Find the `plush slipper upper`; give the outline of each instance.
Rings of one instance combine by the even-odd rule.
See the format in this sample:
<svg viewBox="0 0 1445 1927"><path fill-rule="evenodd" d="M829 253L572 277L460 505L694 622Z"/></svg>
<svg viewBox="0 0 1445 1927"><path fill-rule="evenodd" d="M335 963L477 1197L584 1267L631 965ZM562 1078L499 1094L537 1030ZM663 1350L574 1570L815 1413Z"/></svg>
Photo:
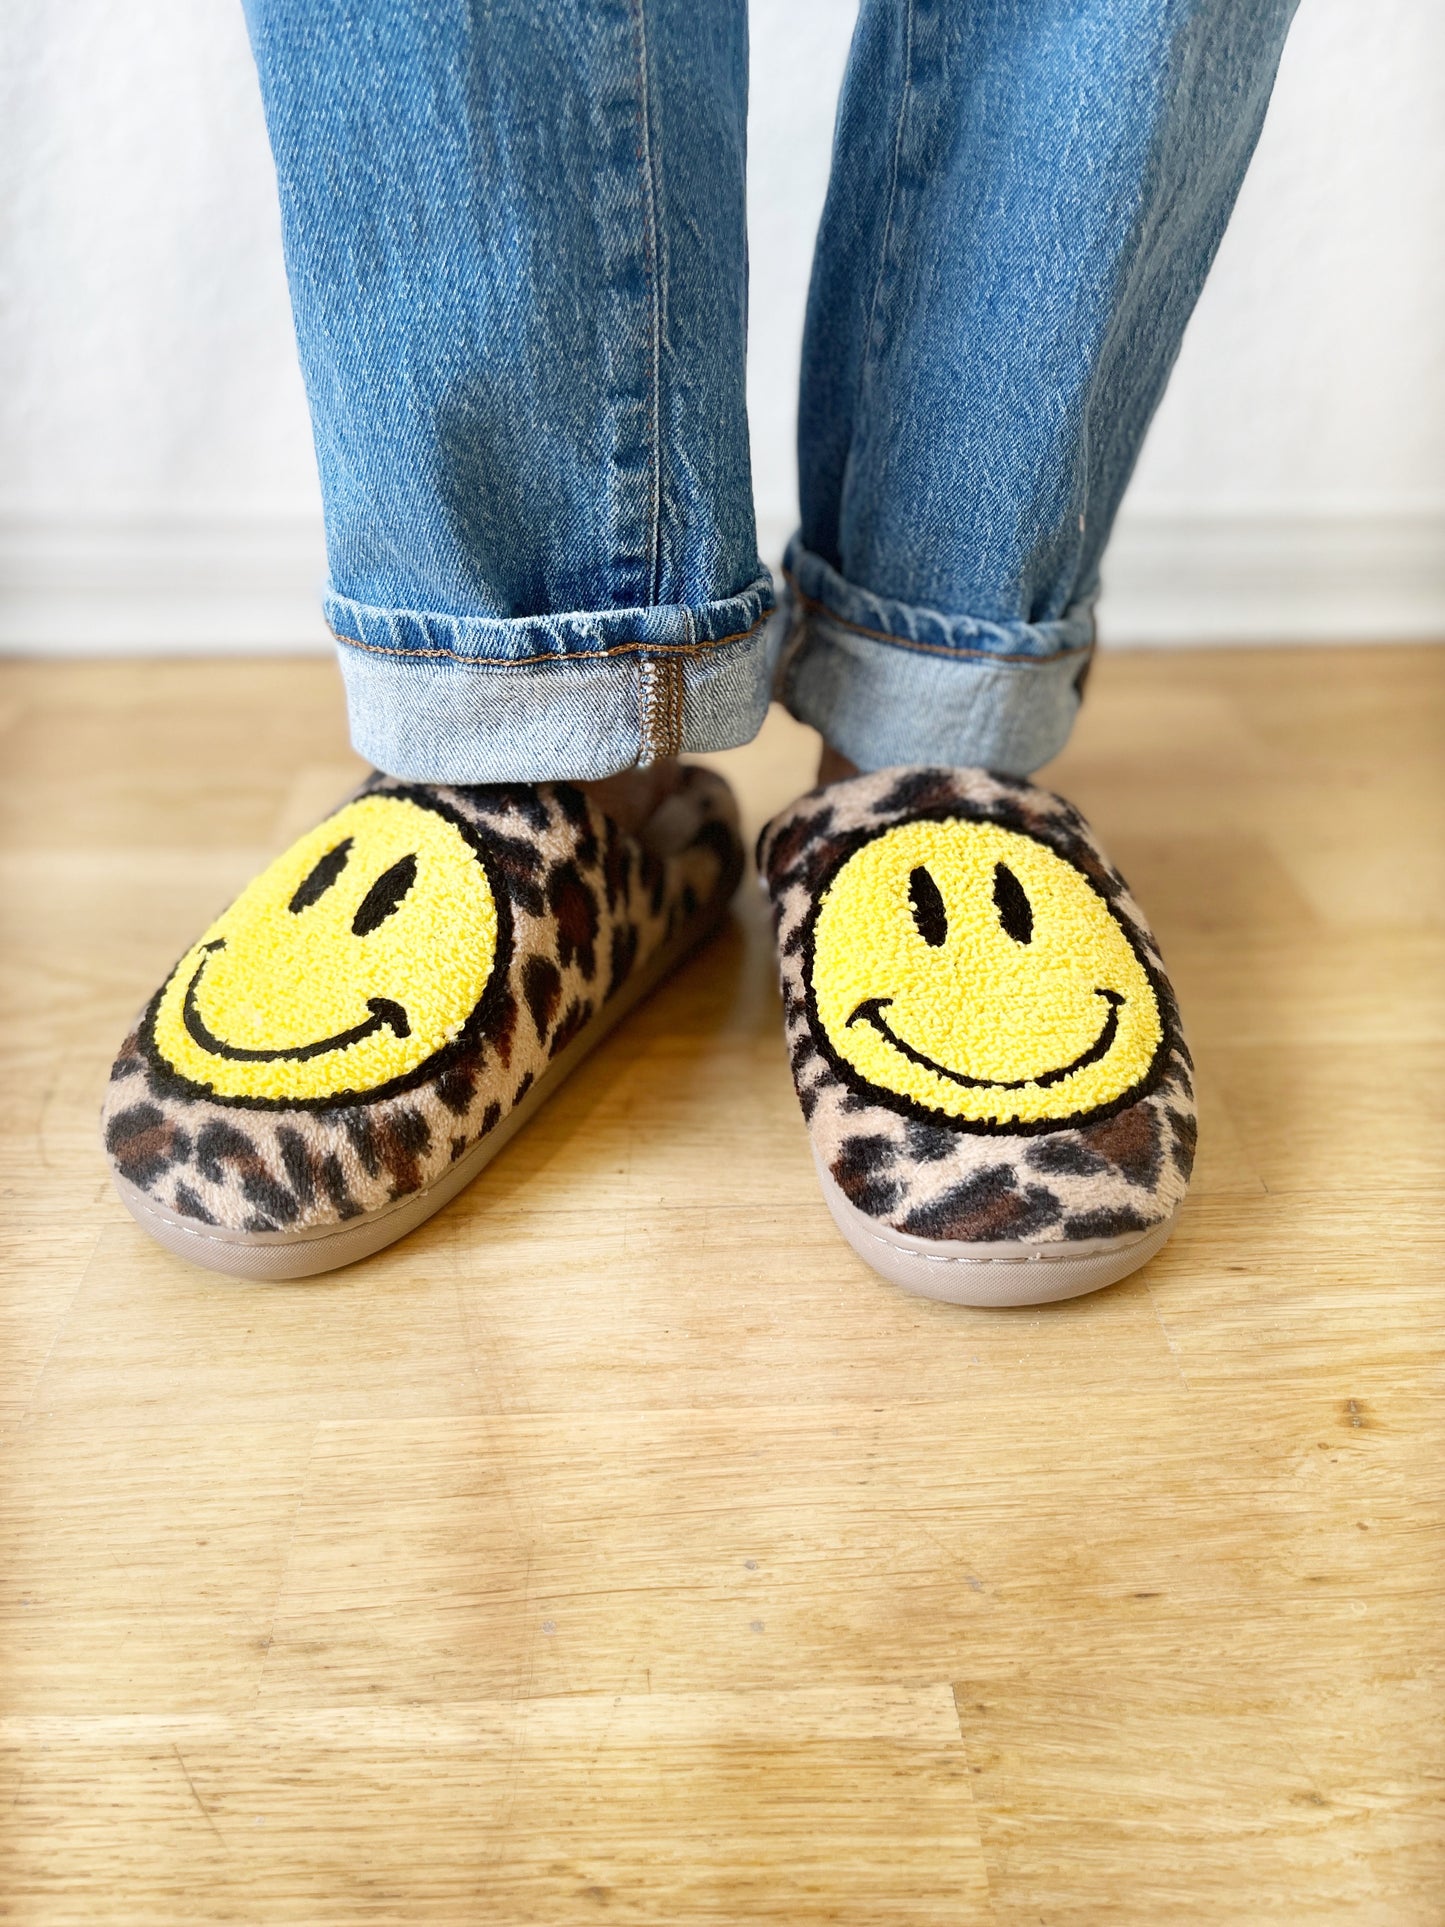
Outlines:
<svg viewBox="0 0 1445 1927"><path fill-rule="evenodd" d="M1019 780L975 770L890 769L831 785L801 798L764 830L757 857L774 909L791 1065L816 1151L853 1205L895 1230L942 1241L1035 1243L1106 1238L1142 1231L1171 1216L1187 1188L1196 1131L1191 1069L1174 995L1146 920L1080 814L1059 796Z"/></svg>
<svg viewBox="0 0 1445 1927"><path fill-rule="evenodd" d="M720 777L691 767L640 838L625 834L574 786L421 787L378 776L259 875L195 943L150 1002L116 1062L102 1118L106 1148L119 1176L171 1210L202 1223L263 1233L345 1222L426 1186L509 1113L562 1050L679 929L731 894L741 866L734 801Z"/></svg>

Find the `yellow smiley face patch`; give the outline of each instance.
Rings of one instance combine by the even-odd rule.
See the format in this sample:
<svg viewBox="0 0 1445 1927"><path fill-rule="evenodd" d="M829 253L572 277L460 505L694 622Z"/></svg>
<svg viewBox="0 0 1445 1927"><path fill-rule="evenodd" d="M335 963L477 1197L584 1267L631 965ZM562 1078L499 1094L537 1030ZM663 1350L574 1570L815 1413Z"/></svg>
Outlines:
<svg viewBox="0 0 1445 1927"><path fill-rule="evenodd" d="M253 881L182 959L155 1001L147 1026L150 1049L163 1067L214 1097L243 1104L321 1106L340 1099L376 1098L418 1081L465 1034L476 1030L488 988L505 968L509 920L482 853L462 823L422 793L396 790L364 794L304 836Z"/></svg>
<svg viewBox="0 0 1445 1927"><path fill-rule="evenodd" d="M1164 1056L1164 1020L1157 991L1136 943L1102 894L1082 871L1040 839L987 821L959 817L909 821L871 837L842 863L820 897L805 947L805 982L814 1028L852 1087L897 1110L966 1131L1034 1133L1078 1125L1116 1112L1151 1088Z"/></svg>

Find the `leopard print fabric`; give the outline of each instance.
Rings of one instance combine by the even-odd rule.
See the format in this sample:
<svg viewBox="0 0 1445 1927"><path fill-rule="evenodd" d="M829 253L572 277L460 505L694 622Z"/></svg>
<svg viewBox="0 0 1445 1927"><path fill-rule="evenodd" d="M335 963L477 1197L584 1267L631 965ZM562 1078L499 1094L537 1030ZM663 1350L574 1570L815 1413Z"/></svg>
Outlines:
<svg viewBox="0 0 1445 1927"><path fill-rule="evenodd" d="M726 783L705 769L688 767L679 790L657 811L644 840L621 832L580 789L569 785L464 787L429 786L429 793L472 826L508 903L511 954L483 1034L438 1060L438 1074L397 1095L301 1107L218 1099L176 1077L156 1050L148 1028L163 993L159 991L116 1058L103 1114L104 1144L116 1173L162 1206L200 1224L253 1232L295 1231L348 1222L427 1186L478 1139L493 1131L604 1005L674 937L722 912L743 867L735 805ZM376 775L358 796L408 787Z"/></svg>
<svg viewBox="0 0 1445 1927"><path fill-rule="evenodd" d="M1137 904L1079 813L1063 799L1024 781L974 770L891 769L842 782L804 796L767 826L759 842L758 866L771 900L779 952L786 1034L796 1087L816 1151L850 1201L882 1225L916 1236L948 1241L1049 1243L1113 1238L1146 1230L1171 1216L1186 1192L1197 1137L1191 1063L1158 947ZM1020 1133L1001 1127L977 1135L946 1127L861 1092L840 1075L835 1059L821 1047L809 1013L804 960L810 916L840 865L869 835L918 818L967 816L1035 837L1080 870L1105 900L1152 972L1164 1033L1151 1086L1138 1100L1098 1121Z"/></svg>

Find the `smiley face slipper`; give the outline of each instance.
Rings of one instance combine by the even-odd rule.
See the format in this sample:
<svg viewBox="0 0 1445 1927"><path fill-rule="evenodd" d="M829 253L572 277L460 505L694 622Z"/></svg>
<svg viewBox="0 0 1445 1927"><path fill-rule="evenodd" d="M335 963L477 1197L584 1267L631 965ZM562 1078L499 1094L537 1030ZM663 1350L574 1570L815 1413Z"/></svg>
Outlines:
<svg viewBox="0 0 1445 1927"><path fill-rule="evenodd" d="M355 1261L406 1234L474 1178L579 1060L721 918L742 869L735 805L725 782L706 770L689 767L638 837L623 832L575 786L422 787L378 776L259 875L183 956L121 1048L104 1108L103 1135L119 1196L143 1227L170 1249L233 1276L294 1279Z"/></svg>
<svg viewBox="0 0 1445 1927"><path fill-rule="evenodd" d="M757 861L774 909L791 1064L825 1198L845 1238L874 1269L913 1292L968 1305L1017 1305L1063 1299L1107 1285L1146 1262L1169 1237L1188 1183L1196 1131L1191 1069L1174 996L1145 919L1078 812L1060 798L1023 781L974 770L891 769L837 783L802 797L763 831Z"/></svg>

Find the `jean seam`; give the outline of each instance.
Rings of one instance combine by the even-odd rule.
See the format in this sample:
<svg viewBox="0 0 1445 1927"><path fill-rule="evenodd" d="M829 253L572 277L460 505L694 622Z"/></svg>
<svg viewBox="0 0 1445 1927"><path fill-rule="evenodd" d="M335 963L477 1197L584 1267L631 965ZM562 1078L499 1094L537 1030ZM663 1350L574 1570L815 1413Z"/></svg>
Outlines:
<svg viewBox="0 0 1445 1927"><path fill-rule="evenodd" d="M634 0L638 64L641 135L638 157L643 176L643 263L648 286L648 317L651 388L650 406L651 458L651 484L648 594L651 605L659 602L661 586L661 371L662 293L658 250L657 191L652 129L652 110L645 0Z"/></svg>
<svg viewBox="0 0 1445 1927"><path fill-rule="evenodd" d="M785 569L784 574L794 599L808 613L860 636L908 651L952 659L1035 666L1044 666L1092 653L1092 643L1043 655L1028 652L994 651L923 642L875 629L841 616L825 603L803 591L792 574ZM790 659L789 668L801 653L801 643Z"/></svg>
<svg viewBox="0 0 1445 1927"><path fill-rule="evenodd" d="M721 637L677 643L634 641L591 650L567 650L520 657L481 656L439 647L418 648L396 647L369 642L333 630L335 641L363 652L402 659L444 659L469 668L506 669L544 665L562 666L575 661L611 659L631 655L679 657L698 657L750 638L771 618L772 610L764 610L747 629ZM689 611L689 628L693 627Z"/></svg>
<svg viewBox="0 0 1445 1927"><path fill-rule="evenodd" d="M912 68L915 13L915 0L907 0L904 12L904 44L899 106L890 162L888 198L880 244L878 262L862 343L853 411L853 437L857 436L869 371L873 363L873 340L877 314L887 269L898 196L898 182L912 86ZM839 498L846 498L846 485Z"/></svg>
<svg viewBox="0 0 1445 1927"><path fill-rule="evenodd" d="M684 694L682 664L675 658L660 659L650 655L639 663L640 759L646 765L677 756L682 746L684 726Z"/></svg>

